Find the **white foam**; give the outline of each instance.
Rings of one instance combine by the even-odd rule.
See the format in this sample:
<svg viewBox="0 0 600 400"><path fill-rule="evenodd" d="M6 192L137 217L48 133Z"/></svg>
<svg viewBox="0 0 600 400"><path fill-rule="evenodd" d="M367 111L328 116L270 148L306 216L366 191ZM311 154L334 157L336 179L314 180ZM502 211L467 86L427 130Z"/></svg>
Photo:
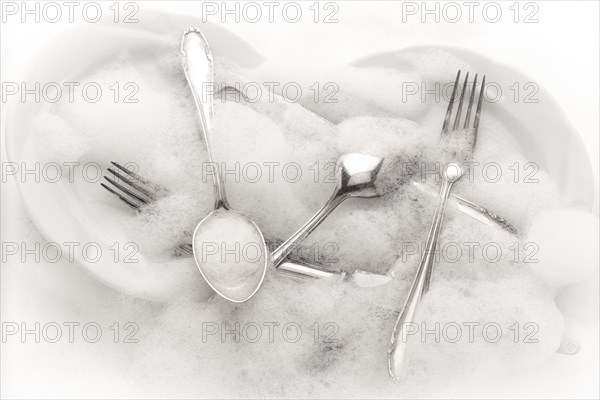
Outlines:
<svg viewBox="0 0 600 400"><path fill-rule="evenodd" d="M61 137L61 146L47 146L47 157L112 160L137 163L140 174L168 188L170 193L128 220L130 233L151 261L147 271L180 284L177 300L162 310L141 309L139 319L146 322L126 376L153 396L214 397L390 397L452 393L453 383L468 376L473 385L496 380L515 368L530 368L553 354L563 333L563 320L553 301L554 290L568 283L576 283L593 273L590 255L587 232L551 229L572 221L571 215L537 216L541 210L557 205L557 194L547 175L540 171L538 184L530 185L506 175L493 184L477 173L471 182L465 176L455 187L456 192L488 207L514 223L524 234L535 219L529 239L549 245L535 267L514 255L514 245L523 251L526 241L481 224L449 208L440 240L442 247L451 243L465 252L458 263L443 259L435 266L433 284L418 313L418 323L432 324L497 323L505 332L496 343L489 343L480 330L472 343L463 340L457 343L415 340L410 344L403 383L393 385L387 377L386 356L391 328L406 295L421 255L413 247L424 244L436 201L404 183L409 178L393 168L385 172L394 189L381 199L351 199L339 207L304 243L303 259L351 272L357 269L379 273L391 272L394 279L384 286L362 287L338 280L297 282L269 271L263 288L247 303L235 305L218 298L202 302L211 292L198 281L199 272L190 258L176 258L174 249L182 242L190 242L194 227L213 207L212 181L205 168L207 157L198 129L196 114L173 48L163 49L142 60L128 54L91 77L100 82L140 82L140 103L64 104L34 121L39 136L50 143L52 137ZM414 97L400 102L404 82L453 82L456 68L465 64L441 52L407 52L390 68L346 67L337 73L341 101L318 109L340 125L335 125L317 117L296 103L260 101L254 104L216 103L212 142L218 159L230 173L225 178L230 205L258 223L269 243L284 240L324 204L334 188L329 167L341 152L363 152L393 160L409 160L434 165L455 159L450 140L438 141L445 104L430 104ZM501 123L485 113L473 161L498 163L504 171L523 156L503 153L502 143L494 139L507 134ZM264 337L255 343L206 333L207 326L222 328L222 322L261 325ZM279 334L273 342L266 339L270 322L301 326L302 338L293 343ZM497 244L503 253L494 263L484 258L481 247L489 243ZM282 173L282 166L297 162L302 175L297 181ZM527 323L537 329L537 344L522 341ZM235 67L219 60L216 75L226 78ZM254 162L263 179L241 173ZM478 242L478 250L470 260L466 243ZM280 164L270 180L266 163ZM511 328L517 324L521 335L516 343ZM431 173L426 181L437 190L438 184ZM454 145L465 148L459 137Z"/></svg>

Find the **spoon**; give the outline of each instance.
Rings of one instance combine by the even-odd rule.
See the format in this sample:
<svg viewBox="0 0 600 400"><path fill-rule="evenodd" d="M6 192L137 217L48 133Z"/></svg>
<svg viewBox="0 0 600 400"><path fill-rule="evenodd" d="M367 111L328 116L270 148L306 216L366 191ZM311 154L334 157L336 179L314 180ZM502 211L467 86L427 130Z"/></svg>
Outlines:
<svg viewBox="0 0 600 400"><path fill-rule="evenodd" d="M397 380L397 369L402 363L405 354L406 342L406 336L405 331L406 325L412 323L416 312L417 306L422 296L428 291L430 283L432 270L435 259L435 253L439 234L441 230L446 204L453 184L459 180L463 175L464 171L460 165L454 161L445 166L442 175L442 183L438 197L438 202L431 228L428 235L426 246L409 293L406 301L397 319L392 332L388 354L388 372L393 381Z"/></svg>
<svg viewBox="0 0 600 400"><path fill-rule="evenodd" d="M220 171L216 170L212 173L215 196L214 210L198 224L194 232L192 246L195 261L203 277L214 291L227 300L238 303L249 300L258 290L264 279L268 261L268 250L263 236L257 225L245 215L230 209ZM209 159L211 165L216 166L211 150L209 136L213 115L213 97L206 94L205 85L213 83L213 62L209 45L200 31L196 28L187 28L183 34L181 46L181 59L183 68L197 108Z"/></svg>
<svg viewBox="0 0 600 400"><path fill-rule="evenodd" d="M349 198L370 198L382 196L382 193L376 189L375 182L382 165L384 159L364 154L350 153L340 155L336 162L336 187L333 193L325 205L304 225L282 244L270 255L274 266L277 267L283 262L293 249L304 239L338 206L345 200Z"/></svg>

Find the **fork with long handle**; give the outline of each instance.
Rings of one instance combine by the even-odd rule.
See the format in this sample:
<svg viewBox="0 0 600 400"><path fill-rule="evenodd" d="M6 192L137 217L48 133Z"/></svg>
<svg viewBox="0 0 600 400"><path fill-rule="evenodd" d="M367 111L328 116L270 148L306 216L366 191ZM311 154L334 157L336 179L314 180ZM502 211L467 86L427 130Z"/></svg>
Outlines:
<svg viewBox="0 0 600 400"><path fill-rule="evenodd" d="M429 232L425 248L413 282L404 305L397 319L392 332L388 354L388 371L392 379L396 380L397 376L397 367L401 366L405 352L406 344L406 329L409 324L413 323L418 304L421 298L428 290L431 278L431 274L435 260L435 254L437 246L438 237L441 230L446 204L453 184L459 180L463 175L464 171L458 163L453 162L446 165L442 174L442 183L439 194L437 207L434 216L432 225Z"/></svg>
<svg viewBox="0 0 600 400"><path fill-rule="evenodd" d="M388 372L393 380L397 379L397 369L402 365L406 348L406 330L409 324L413 323L415 314L421 297L429 290L437 245L438 237L441 230L446 205L452 186L465 174L463 169L457 161L447 164L442 172L442 182L438 197L438 201L431 228L429 232L425 248L407 298L393 328L388 351ZM461 116L469 75L467 72L461 92L454 121L452 122L452 112L458 90L458 85L460 80L461 70L457 74L454 86L442 127L442 136L456 132L461 129ZM472 136L472 147L476 141L481 111L485 82L485 75L482 82L473 124L470 129ZM469 98L465 119L462 129L468 129L470 125L470 119L473 107L477 82L477 74L476 74Z"/></svg>

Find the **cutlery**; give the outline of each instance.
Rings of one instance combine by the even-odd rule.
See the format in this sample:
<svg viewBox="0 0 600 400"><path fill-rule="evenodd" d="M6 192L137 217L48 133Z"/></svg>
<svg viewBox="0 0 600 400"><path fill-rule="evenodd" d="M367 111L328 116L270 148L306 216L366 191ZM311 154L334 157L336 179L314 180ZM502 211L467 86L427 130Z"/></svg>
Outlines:
<svg viewBox="0 0 600 400"><path fill-rule="evenodd" d="M107 183L102 182L101 186L137 212L142 212L143 207L169 194L167 189L139 175L118 163L112 162L108 169L109 175L104 176ZM350 274L341 270L325 270L318 266L304 261L285 259L278 267L277 271L285 276L302 279L338 279L351 281L359 287L371 287L387 284L392 278L388 275L378 274L357 270ZM193 256L192 243L180 243L176 249L180 254Z"/></svg>
<svg viewBox="0 0 600 400"><path fill-rule="evenodd" d="M397 368L401 366L407 345L405 331L406 325L412 323L421 297L428 291L431 278L431 274L435 260L435 253L437 246L438 237L441 230L447 199L454 183L458 181L463 175L464 171L460 165L454 161L444 167L442 174L442 182L438 197L438 202L423 254L407 298L393 328L388 353L388 371L390 376L393 380L397 380Z"/></svg>
<svg viewBox="0 0 600 400"><path fill-rule="evenodd" d="M238 303L247 301L258 291L264 279L268 261L268 249L261 231L257 225L245 215L231 209L226 198L225 189L219 170L212 173L215 196L214 210L199 223L193 234L192 247L194 258L201 274L215 292L230 301ZM206 40L198 28L188 28L183 34L181 46L181 56L182 66L195 102L210 163L215 166L209 138L213 115L213 96L202 97L206 92L206 84L212 84L214 79L212 54ZM236 240L239 245L256 245L258 249L257 257L253 259L246 257L236 257L235 262L226 260L224 248L236 247ZM216 242L220 245L217 253L210 256L201 250L203 244Z"/></svg>
<svg viewBox="0 0 600 400"><path fill-rule="evenodd" d="M393 328L388 351L388 372L393 381L398 379L398 370L402 365L407 344L405 334L407 324L412 323L421 297L429 290L438 238L441 228L447 201L454 183L462 177L465 172L458 162L451 162L445 166L442 172L442 182L438 196L438 201L431 228L429 232L425 248L407 298ZM477 139L485 82L485 76L483 77L474 118L471 126L471 117L475 96L478 75L476 75L472 86L464 122L461 127L461 114L468 81L469 73L466 74L453 123L451 122L453 106L456 98L461 73L459 69L456 78L452 93L442 127L441 136L467 131L471 136L471 153L474 149ZM503 229L511 225L499 223L501 219L489 218L492 214L481 207L478 211L488 217L490 223L495 223ZM478 210L473 208L473 202L469 204L467 210Z"/></svg>
<svg viewBox="0 0 600 400"><path fill-rule="evenodd" d="M449 197L449 202L456 206L460 212L471 217L481 223L496 229L504 230L517 237L521 237L521 233L509 222L505 219L486 208L453 193L451 193ZM434 187L425 183L414 180L410 183L421 191L430 195L431 196L435 196L437 192Z"/></svg>
<svg viewBox="0 0 600 400"><path fill-rule="evenodd" d="M455 194L450 194L450 201L457 206L458 210L464 214L484 224L494 228L504 230L520 238L520 234L512 224L487 208ZM474 151L475 145L477 140L483 97L483 92L485 84L485 75L482 81L477 104L476 114L470 131L471 137L470 141L471 145L470 152ZM463 127L463 131L468 128L474 102L478 80L477 74L474 80L469 98L468 113ZM426 194L433 196L437 195L437 188L422 182L415 180L411 180L411 184ZM238 99L247 101L247 99L241 92L231 85L227 85L216 94L222 95L231 94L235 95ZM459 69L455 82L447 114L451 112L455 99L461 71ZM442 135L454 132L460 130L460 126L456 122L452 126L445 122L442 131ZM246 78L237 74L233 74L235 82L243 87L247 85L251 82ZM307 110L311 117L324 123L332 124L321 115L317 114L313 111ZM275 94L273 98L276 104L285 105L290 104ZM462 90L464 93L468 80L468 73ZM465 96L462 93L461 99Z"/></svg>
<svg viewBox="0 0 600 400"><path fill-rule="evenodd" d="M383 162L382 158L356 153L348 153L340 155L336 162L336 187L325 205L315 214L297 231L288 239L272 252L271 256L273 264L276 268L283 261L292 250L330 215L344 200L351 198L367 198L380 197L381 193L377 189L375 183Z"/></svg>

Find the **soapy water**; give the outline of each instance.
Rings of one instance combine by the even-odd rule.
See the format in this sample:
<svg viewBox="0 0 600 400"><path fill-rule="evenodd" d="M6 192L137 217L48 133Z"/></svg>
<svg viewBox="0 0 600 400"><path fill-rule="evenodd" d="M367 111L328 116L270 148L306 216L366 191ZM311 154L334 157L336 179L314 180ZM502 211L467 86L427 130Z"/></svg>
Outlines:
<svg viewBox="0 0 600 400"><path fill-rule="evenodd" d="M139 342L122 376L140 387L141 396L180 397L298 397L381 398L449 394L467 379L473 390L535 366L554 355L564 333L564 319L553 298L563 285L580 282L597 272L597 249L588 234L597 228L597 219L582 212L577 217L587 225L584 230L564 223L573 216L561 210L553 184L543 171L537 171L535 184L514 179L510 166L528 163L521 155L503 152L506 128L484 109L477 149L472 158L462 151L469 143L465 136L440 139L439 132L446 104L429 105L416 98L400 103L395 95L403 81L450 82L463 62L442 52L408 52L398 60L401 69L347 67L336 75L341 89L339 103L318 110L334 124L296 104L283 101L216 102L212 142L217 159L229 172L224 174L230 205L258 223L269 244L276 245L297 230L327 199L333 190L332 165L340 153L361 152L387 159L378 182L382 198L347 200L303 242L295 256L329 269L390 273L395 278L382 287L362 288L337 279L300 281L268 271L262 289L247 303L233 304L212 295L210 288L189 277L199 273L192 258L176 257L174 247L190 239L194 228L213 208L212 180L206 169L206 152L198 134L196 113L175 48L161 48L141 59L127 53L89 78L96 82L131 81L140 84L139 103L122 105L106 98L97 103L62 103L33 121L34 131L43 148L42 158L53 161L100 160L136 163L140 174L170 189L168 195L123 219L130 236L148 258L147 272L178 282L172 301L161 307L149 306L136 312L141 325ZM474 169L457 184L455 192L489 208L511 221L524 236L520 239L476 222L449 207L440 239L441 257L434 268L432 285L416 316L400 383L392 383L387 376L386 357L391 328L408 292L431 221L436 200L409 185L415 179L440 187L436 175L446 162L456 160L498 165L504 173L497 179ZM217 60L216 81L232 79L231 70L244 74L224 60ZM548 225L565 225L560 238ZM95 196L110 202L105 192L97 186ZM569 254L572 245L581 250L579 255ZM533 224L532 237L526 235Z"/></svg>

